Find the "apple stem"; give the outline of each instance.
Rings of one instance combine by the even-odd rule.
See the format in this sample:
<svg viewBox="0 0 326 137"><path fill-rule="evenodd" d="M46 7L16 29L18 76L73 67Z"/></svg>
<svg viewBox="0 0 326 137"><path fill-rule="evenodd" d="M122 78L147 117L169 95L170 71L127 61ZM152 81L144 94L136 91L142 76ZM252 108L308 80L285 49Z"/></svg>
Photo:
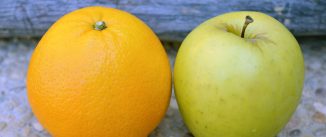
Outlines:
<svg viewBox="0 0 326 137"><path fill-rule="evenodd" d="M93 27L95 30L99 30L100 31L105 29L106 27L106 23L103 21L97 21L93 26Z"/></svg>
<svg viewBox="0 0 326 137"><path fill-rule="evenodd" d="M245 19L245 22L242 29L241 37L244 38L245 31L247 27L250 23L254 22L254 21L248 14Z"/></svg>

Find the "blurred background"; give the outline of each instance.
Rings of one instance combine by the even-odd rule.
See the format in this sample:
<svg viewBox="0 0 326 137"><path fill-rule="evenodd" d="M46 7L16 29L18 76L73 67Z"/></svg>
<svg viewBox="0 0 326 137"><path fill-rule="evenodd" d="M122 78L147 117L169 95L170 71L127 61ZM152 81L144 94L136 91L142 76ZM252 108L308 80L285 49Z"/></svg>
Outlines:
<svg viewBox="0 0 326 137"><path fill-rule="evenodd" d="M2 0L0 2L0 137L46 137L50 136L38 122L33 115L27 101L26 94L25 80L27 68L31 54L37 43L49 27L59 18L63 15L76 9L88 6L100 5L125 10L132 13L147 23L156 33L160 38L168 54L172 69L176 54L181 43L184 38L193 28L209 18L231 11L250 10L263 12L274 17L288 27L290 31L294 34L299 42L303 52L305 61L305 81L303 95L300 104L291 120L277 137L326 137L326 0L167 0L163 1L157 0L86 0L84 1L72 0ZM179 113L177 104L173 94L169 109L164 119L159 126L150 136L153 137L190 137L192 136L185 126Z"/></svg>

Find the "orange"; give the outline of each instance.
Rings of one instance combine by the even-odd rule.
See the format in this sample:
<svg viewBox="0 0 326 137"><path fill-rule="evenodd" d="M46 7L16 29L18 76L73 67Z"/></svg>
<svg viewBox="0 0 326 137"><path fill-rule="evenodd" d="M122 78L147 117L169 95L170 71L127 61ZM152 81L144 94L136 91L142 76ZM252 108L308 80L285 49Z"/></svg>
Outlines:
<svg viewBox="0 0 326 137"><path fill-rule="evenodd" d="M46 33L40 41L33 54L30 62L27 77L27 87L28 99L35 115L42 125L55 137L145 137L155 128L163 117L167 109L171 93L171 73L168 59L163 47L157 37L149 27L136 17L126 12L112 8L98 7L88 7L71 12L64 16L55 23Z"/></svg>

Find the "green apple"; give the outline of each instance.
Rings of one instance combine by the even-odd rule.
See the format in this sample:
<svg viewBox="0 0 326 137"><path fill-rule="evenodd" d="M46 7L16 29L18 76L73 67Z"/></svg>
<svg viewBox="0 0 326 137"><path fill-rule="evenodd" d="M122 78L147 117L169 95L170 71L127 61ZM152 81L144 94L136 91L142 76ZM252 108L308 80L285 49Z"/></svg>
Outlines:
<svg viewBox="0 0 326 137"><path fill-rule="evenodd" d="M287 28L275 19L265 14L257 12L244 11L224 14L208 20L200 25L191 32L182 43L176 58L174 73L175 91L180 111L187 126L192 133L197 137L274 137L286 124L295 110L301 97L304 77L304 63L302 53L297 41Z"/></svg>

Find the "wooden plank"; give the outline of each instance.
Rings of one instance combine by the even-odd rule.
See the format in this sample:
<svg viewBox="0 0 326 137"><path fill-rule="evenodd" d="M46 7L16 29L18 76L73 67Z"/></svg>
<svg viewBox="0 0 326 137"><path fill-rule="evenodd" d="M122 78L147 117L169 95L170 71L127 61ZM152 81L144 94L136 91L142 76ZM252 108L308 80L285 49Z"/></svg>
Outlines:
<svg viewBox="0 0 326 137"><path fill-rule="evenodd" d="M217 15L227 12L245 10L252 10L266 13L274 17L286 25L296 36L326 35L326 1L322 0L249 0L245 1L239 0L158 0L116 0L112 1L102 0L87 0L83 1L71 0L0 0L0 37L9 37L20 36L24 37L28 36L37 37L41 36L48 28L51 24L63 15L78 8L95 5L99 5L117 8L131 12L143 20L159 35L161 39L168 40L182 40L189 31L202 22Z"/></svg>

